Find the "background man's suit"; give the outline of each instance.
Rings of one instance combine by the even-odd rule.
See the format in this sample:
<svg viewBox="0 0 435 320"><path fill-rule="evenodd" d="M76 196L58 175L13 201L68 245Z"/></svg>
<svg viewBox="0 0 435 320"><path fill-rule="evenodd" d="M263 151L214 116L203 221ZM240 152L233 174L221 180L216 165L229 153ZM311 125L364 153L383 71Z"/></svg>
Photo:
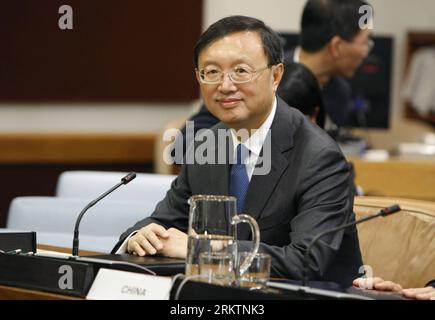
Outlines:
<svg viewBox="0 0 435 320"><path fill-rule="evenodd" d="M278 98L277 109L271 128L271 152L272 166L268 175L252 175L245 202L245 212L251 214L257 221L260 227L261 241L260 251L272 254L272 277L283 277L293 279L302 279L302 262L305 249L313 237L325 230L353 220L353 195L351 191L348 165L337 145L324 131L312 123L296 109L291 108ZM114 250L134 231L154 222L167 228L174 227L186 233L188 224L188 199L191 195L200 194L228 195L230 165L226 164L183 165L179 176L173 183L165 198L157 206L152 216L139 222L123 234ZM349 287L353 279L358 276L358 270L362 263L356 228L324 237L312 251L309 274L311 279L334 281ZM237 239L249 240L249 230L241 228ZM239 246L242 250L251 244L247 241L240 241ZM215 130L226 127L221 122L211 130ZM228 148L225 144L215 148Z"/></svg>

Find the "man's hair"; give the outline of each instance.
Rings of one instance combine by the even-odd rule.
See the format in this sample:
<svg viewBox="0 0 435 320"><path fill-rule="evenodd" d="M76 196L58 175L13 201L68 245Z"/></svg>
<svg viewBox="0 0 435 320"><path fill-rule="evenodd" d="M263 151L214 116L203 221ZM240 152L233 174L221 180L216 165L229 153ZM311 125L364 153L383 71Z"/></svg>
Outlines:
<svg viewBox="0 0 435 320"><path fill-rule="evenodd" d="M312 52L320 51L334 36L338 36L347 41L352 41L354 37L360 32L359 22L360 18L359 8L368 3L362 0L308 0L303 11L301 22L300 45L305 51Z"/></svg>
<svg viewBox="0 0 435 320"><path fill-rule="evenodd" d="M200 37L194 48L193 62L196 69L198 66L198 58L200 53L206 46L214 41L227 35L233 33L247 31L253 31L258 33L262 41L263 47L268 60L268 67L283 62L283 44L281 39L277 33L276 33L262 21L255 18L237 15L239 16L232 16L226 17L212 24Z"/></svg>
<svg viewBox="0 0 435 320"><path fill-rule="evenodd" d="M319 84L316 78L308 68L303 65L298 63L290 62L291 63L286 63L282 80L277 90L277 95L281 97L288 105L301 111L302 113L311 117L316 116L316 123L322 128L324 127L325 117L325 113L321 91ZM316 115L317 109L318 107L318 114Z"/></svg>

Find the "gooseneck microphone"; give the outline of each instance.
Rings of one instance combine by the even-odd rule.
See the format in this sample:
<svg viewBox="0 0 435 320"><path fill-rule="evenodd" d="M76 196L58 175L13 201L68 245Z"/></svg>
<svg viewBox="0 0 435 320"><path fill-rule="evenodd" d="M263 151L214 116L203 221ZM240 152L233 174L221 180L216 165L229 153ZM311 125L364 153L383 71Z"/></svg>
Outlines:
<svg viewBox="0 0 435 320"><path fill-rule="evenodd" d="M317 241L324 236L329 234L334 233L352 226L361 223L380 217L380 216L385 217L400 211L401 210L400 205L396 204L389 207L382 209L377 213L360 219L331 229L325 231L321 233L314 237L308 246L306 252L305 250L303 265L303 286L308 286L308 257L310 253L312 248Z"/></svg>
<svg viewBox="0 0 435 320"><path fill-rule="evenodd" d="M86 211L97 203L105 197L121 186L126 184L133 180L136 176L136 173L132 172L131 172L121 179L121 181L109 190L104 193L94 200L89 203L81 212L78 217L75 225L73 242L72 253L73 256L78 256L79 250L79 226L82 218Z"/></svg>

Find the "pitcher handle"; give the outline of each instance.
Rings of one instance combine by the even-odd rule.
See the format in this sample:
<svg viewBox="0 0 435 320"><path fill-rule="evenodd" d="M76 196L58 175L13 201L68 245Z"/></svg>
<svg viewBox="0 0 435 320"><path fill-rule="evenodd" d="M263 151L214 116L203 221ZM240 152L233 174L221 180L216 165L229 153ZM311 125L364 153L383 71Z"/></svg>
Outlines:
<svg viewBox="0 0 435 320"><path fill-rule="evenodd" d="M248 255L248 256L240 267L239 269L240 271L240 275L245 273L246 271L250 266L258 251L259 247L260 237L260 233L258 225L255 219L248 215L244 214L240 214L233 217L232 223L234 224L243 223L247 223L250 225L252 237L254 244L253 248Z"/></svg>

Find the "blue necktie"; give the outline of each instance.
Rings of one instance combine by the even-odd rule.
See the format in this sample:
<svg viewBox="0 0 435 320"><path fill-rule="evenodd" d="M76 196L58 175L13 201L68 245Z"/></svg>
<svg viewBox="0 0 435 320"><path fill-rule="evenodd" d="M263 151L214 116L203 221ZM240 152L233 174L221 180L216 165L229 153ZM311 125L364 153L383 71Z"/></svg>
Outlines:
<svg viewBox="0 0 435 320"><path fill-rule="evenodd" d="M246 171L246 167L244 163L247 156L249 152L247 148L241 144L238 144L236 151L236 163L232 165L230 176L230 183L229 194L237 198L237 208L238 214L243 212L244 208L245 199L249 184L249 179Z"/></svg>

